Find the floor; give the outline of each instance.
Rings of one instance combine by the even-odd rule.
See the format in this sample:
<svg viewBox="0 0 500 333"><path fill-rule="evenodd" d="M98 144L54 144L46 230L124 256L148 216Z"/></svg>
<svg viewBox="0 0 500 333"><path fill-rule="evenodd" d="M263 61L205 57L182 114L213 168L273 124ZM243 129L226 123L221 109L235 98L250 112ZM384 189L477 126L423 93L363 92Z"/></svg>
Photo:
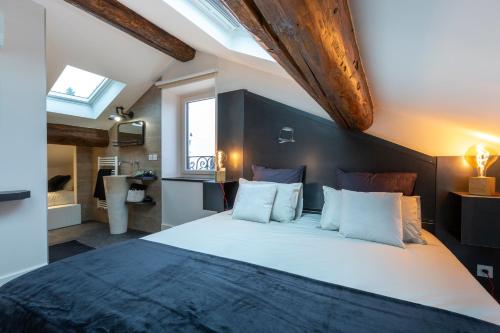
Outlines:
<svg viewBox="0 0 500 333"><path fill-rule="evenodd" d="M95 248L100 248L108 245L127 240L140 238L149 234L147 233L129 229L126 233L118 235L111 235L109 232L109 225L104 223L90 221L81 223L83 224L57 229L48 231L48 240L49 246L75 240L85 245Z"/></svg>

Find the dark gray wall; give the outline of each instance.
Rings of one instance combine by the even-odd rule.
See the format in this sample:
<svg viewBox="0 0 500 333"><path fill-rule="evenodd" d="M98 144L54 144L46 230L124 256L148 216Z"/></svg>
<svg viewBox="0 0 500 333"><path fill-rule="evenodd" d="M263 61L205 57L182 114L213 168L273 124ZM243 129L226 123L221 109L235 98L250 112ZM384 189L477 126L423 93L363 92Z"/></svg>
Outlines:
<svg viewBox="0 0 500 333"><path fill-rule="evenodd" d="M387 172L416 172L418 176L415 193L421 195L423 215L424 219L429 222L428 229L432 230L435 213L435 185L436 159L364 133L349 131L340 128L332 122L243 90L220 94L218 98L219 116L218 146L225 151L238 150L243 152L243 161L239 168L230 171L232 175L252 178L251 165L256 164L276 168L287 168L305 165L306 171L304 193L304 205L306 209L320 210L323 204L322 185L335 186L336 182L335 169L340 168L347 171ZM278 144L277 139L283 126L289 126L295 129L295 143Z"/></svg>
<svg viewBox="0 0 500 333"><path fill-rule="evenodd" d="M218 115L217 124L217 148L224 151L229 155L236 153L240 157L238 161L233 161L230 155L227 162L226 175L227 179L237 179L243 176L242 165L243 142L244 128L244 112L245 90L238 90L233 92L219 94L217 100Z"/></svg>
<svg viewBox="0 0 500 333"><path fill-rule="evenodd" d="M257 164L277 168L284 168L306 165L304 206L309 209L320 209L323 203L321 185L335 186L335 168L341 168L347 171L361 171L378 172L399 171L418 172L418 178L415 193L422 196L423 218L431 222L424 227L431 231L435 231L438 237L475 276L477 263L496 266L496 289L500 291L500 250L464 245L460 244L457 233L460 221L459 209L448 194L452 191L467 191L468 177L472 176L472 170L464 164L462 157L432 157L383 140L364 133L343 130L330 121L326 120L243 90L239 90L218 95L218 142L219 148L227 152L236 151L244 156L236 168L229 168L228 172L232 178L244 177L251 178L251 164ZM278 144L277 140L280 130L284 126L294 127L296 143L290 144ZM500 177L500 163L496 163L489 171L489 175ZM488 281L482 277L477 279L489 290Z"/></svg>

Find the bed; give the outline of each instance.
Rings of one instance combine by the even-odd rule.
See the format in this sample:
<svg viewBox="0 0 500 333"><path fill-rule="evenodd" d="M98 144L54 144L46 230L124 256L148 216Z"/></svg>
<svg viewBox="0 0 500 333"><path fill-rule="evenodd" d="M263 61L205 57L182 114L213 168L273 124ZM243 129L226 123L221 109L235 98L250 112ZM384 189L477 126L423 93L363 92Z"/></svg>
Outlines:
<svg viewBox="0 0 500 333"><path fill-rule="evenodd" d="M75 203L75 195L74 191L66 190L58 190L60 191L48 192L48 230L51 230L74 225L81 223L81 205Z"/></svg>
<svg viewBox="0 0 500 333"><path fill-rule="evenodd" d="M231 219L229 212L224 212L145 237L144 239L194 251L201 252L284 271L322 281L345 286L412 302L444 309L500 324L500 306L473 277L451 252L432 234L423 229L424 237L429 245L408 244L406 249L359 240L343 238L338 232L318 229L320 214L306 214L296 223L286 224L274 222L263 224Z"/></svg>
<svg viewBox="0 0 500 333"><path fill-rule="evenodd" d="M406 249L342 237L337 232L318 229L319 215L306 214L295 223L275 223L263 224L232 219L227 211L135 240L118 244L59 261L10 282L0 289L0 332L15 328L19 331L139 331L226 332L337 331L341 332L382 331L428 332L432 331L499 332L500 307L448 250L431 233L423 232L428 245L408 244Z"/></svg>

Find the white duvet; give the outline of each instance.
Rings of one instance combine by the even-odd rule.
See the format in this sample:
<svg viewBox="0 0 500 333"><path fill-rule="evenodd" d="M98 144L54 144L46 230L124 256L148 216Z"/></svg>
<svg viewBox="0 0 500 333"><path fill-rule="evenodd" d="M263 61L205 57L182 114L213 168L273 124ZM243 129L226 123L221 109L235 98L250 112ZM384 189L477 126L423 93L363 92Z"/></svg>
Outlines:
<svg viewBox="0 0 500 333"><path fill-rule="evenodd" d="M337 232L318 229L320 215L306 214L296 223L287 224L274 222L266 224L231 219L230 213L224 212L144 237L147 240L264 266L336 284L452 311L484 320L500 325L500 306L484 289L444 245L431 234L424 231L424 237L429 245L408 244L406 249L365 241L343 238Z"/></svg>

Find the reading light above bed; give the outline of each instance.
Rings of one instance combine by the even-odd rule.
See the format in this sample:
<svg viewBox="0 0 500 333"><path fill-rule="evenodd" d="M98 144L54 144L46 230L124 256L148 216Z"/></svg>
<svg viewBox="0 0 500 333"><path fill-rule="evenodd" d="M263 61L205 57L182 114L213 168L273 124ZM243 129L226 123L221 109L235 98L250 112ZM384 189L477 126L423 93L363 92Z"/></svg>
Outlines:
<svg viewBox="0 0 500 333"><path fill-rule="evenodd" d="M278 143L293 143L295 142L294 137L294 129L290 127L284 127L280 130L280 134L278 139Z"/></svg>

